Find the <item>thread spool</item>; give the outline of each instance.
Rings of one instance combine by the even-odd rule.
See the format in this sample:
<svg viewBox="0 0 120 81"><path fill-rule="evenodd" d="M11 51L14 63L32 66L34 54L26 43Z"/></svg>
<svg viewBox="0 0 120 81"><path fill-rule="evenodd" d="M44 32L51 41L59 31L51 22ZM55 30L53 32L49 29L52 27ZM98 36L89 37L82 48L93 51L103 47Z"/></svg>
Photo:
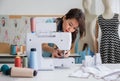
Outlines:
<svg viewBox="0 0 120 81"><path fill-rule="evenodd" d="M12 67L10 70L10 76L15 77L29 77L27 78L32 77L33 77L37 75L37 71L29 68L24 68L16 67Z"/></svg>
<svg viewBox="0 0 120 81"><path fill-rule="evenodd" d="M35 25L35 21L34 18L32 18L30 19L31 27L31 32L34 33L36 29Z"/></svg>
<svg viewBox="0 0 120 81"><path fill-rule="evenodd" d="M28 67L28 60L27 56L24 56L23 59L23 67Z"/></svg>
<svg viewBox="0 0 120 81"><path fill-rule="evenodd" d="M10 49L11 55L16 55L17 53L17 48L18 50L17 45L11 45Z"/></svg>
<svg viewBox="0 0 120 81"><path fill-rule="evenodd" d="M24 46L22 44L20 47L20 51L23 55L24 53Z"/></svg>
<svg viewBox="0 0 120 81"><path fill-rule="evenodd" d="M7 65L2 65L1 70L3 73L3 74L8 75L15 77L33 77L37 75L37 71L29 68L25 68L15 67L9 68L9 66Z"/></svg>
<svg viewBox="0 0 120 81"><path fill-rule="evenodd" d="M20 56L17 55L15 58L15 67L22 67L22 65L21 61L22 61Z"/></svg>
<svg viewBox="0 0 120 81"><path fill-rule="evenodd" d="M31 68L37 70L38 68L37 55L37 53L36 48L31 48L31 50L29 58L29 68Z"/></svg>
<svg viewBox="0 0 120 81"><path fill-rule="evenodd" d="M2 65L1 70L1 71L4 73L2 74L9 75L8 69L9 70L10 69L8 65Z"/></svg>

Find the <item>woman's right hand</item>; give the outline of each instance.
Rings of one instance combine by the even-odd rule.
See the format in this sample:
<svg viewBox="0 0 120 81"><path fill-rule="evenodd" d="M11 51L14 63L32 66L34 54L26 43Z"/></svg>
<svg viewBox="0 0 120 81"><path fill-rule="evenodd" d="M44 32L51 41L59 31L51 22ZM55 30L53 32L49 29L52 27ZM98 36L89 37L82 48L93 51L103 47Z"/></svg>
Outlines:
<svg viewBox="0 0 120 81"><path fill-rule="evenodd" d="M69 57L70 53L70 50L65 50L67 51L56 49L55 49L52 54L52 57L57 58L64 58Z"/></svg>
<svg viewBox="0 0 120 81"><path fill-rule="evenodd" d="M52 57L57 58L59 58L63 57L63 51L56 49L55 49L52 54Z"/></svg>

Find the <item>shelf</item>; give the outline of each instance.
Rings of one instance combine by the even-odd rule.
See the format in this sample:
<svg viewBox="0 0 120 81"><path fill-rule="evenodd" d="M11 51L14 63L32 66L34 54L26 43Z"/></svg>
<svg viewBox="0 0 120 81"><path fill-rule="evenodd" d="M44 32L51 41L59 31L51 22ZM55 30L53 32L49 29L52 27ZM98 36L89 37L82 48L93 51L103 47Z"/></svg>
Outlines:
<svg viewBox="0 0 120 81"><path fill-rule="evenodd" d="M15 57L17 55L5 54L0 54L0 57ZM22 54L20 55L21 57L28 56L26 54Z"/></svg>
<svg viewBox="0 0 120 81"><path fill-rule="evenodd" d="M15 60L16 55L4 54L0 54L0 63L14 63L14 58ZM28 55L25 54L21 54L20 56L22 59Z"/></svg>

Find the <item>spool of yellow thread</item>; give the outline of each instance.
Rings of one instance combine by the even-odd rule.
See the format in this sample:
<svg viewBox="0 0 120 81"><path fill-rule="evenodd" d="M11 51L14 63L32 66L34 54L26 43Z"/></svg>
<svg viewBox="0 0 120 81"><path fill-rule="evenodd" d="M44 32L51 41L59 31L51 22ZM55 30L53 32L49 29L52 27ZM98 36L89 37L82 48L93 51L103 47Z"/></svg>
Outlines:
<svg viewBox="0 0 120 81"><path fill-rule="evenodd" d="M22 45L21 44L20 49L21 54L24 54L24 46Z"/></svg>

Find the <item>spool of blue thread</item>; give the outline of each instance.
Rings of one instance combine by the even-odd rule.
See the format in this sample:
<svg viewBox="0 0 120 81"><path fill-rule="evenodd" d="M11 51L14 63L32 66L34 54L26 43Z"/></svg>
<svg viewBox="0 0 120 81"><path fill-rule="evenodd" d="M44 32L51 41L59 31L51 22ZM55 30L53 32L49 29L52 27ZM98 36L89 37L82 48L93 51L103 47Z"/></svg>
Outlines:
<svg viewBox="0 0 120 81"><path fill-rule="evenodd" d="M17 53L17 45L11 45L10 49L11 51L11 55L16 55Z"/></svg>
<svg viewBox="0 0 120 81"><path fill-rule="evenodd" d="M33 69L38 70L38 66L37 57L37 53L36 48L31 48L29 59L29 66L28 67Z"/></svg>

